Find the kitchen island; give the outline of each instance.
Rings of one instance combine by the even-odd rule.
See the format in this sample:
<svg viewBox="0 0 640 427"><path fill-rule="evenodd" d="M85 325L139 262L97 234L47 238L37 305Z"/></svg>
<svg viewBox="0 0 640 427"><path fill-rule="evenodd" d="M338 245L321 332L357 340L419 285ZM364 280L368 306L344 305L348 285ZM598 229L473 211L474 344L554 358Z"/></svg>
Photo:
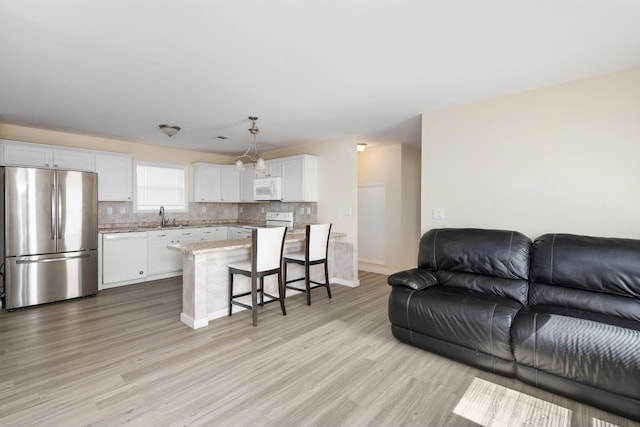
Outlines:
<svg viewBox="0 0 640 427"><path fill-rule="evenodd" d="M250 259L251 243L251 238L234 240L218 241L171 245L167 246L170 250L181 252L183 259L183 304L180 316L181 321L194 329L208 326L210 320L228 315L228 265L234 262L246 261ZM298 229L288 233L285 239L284 254L303 250L305 235L304 229ZM329 264L330 278L340 257L335 248L336 239L346 236L346 233L340 233L332 232L330 236L328 260ZM276 275L265 278L265 292L277 295L278 291ZM251 290L249 278L238 276L233 287L239 292ZM302 268L297 269L292 266L289 270L292 277L300 277L304 274ZM311 269L311 275L314 280L321 278L323 273L321 269ZM234 306L233 311L245 310L241 307ZM288 291L293 295L297 291Z"/></svg>

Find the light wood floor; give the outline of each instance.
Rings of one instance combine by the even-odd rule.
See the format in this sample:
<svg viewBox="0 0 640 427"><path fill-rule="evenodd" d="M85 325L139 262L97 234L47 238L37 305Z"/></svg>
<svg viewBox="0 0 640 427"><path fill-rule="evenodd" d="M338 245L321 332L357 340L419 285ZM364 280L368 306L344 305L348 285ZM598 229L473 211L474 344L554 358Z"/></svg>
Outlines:
<svg viewBox="0 0 640 427"><path fill-rule="evenodd" d="M208 327L195 331L180 323L181 280L173 279L107 290L94 297L0 313L0 425L66 426L87 425L145 425L286 426L311 425L323 426L478 425L453 413L454 408L476 376L572 410L571 426L592 426L592 417L622 426L639 426L625 419L537 389L508 378L492 375L399 342L392 337L386 311L389 290L385 276L361 272L359 289L333 285L333 299L329 300L323 288L313 291L311 307L306 306L303 294L287 298L287 317L280 315L278 303L265 306L259 314L259 327L252 328L249 311L213 321Z"/></svg>

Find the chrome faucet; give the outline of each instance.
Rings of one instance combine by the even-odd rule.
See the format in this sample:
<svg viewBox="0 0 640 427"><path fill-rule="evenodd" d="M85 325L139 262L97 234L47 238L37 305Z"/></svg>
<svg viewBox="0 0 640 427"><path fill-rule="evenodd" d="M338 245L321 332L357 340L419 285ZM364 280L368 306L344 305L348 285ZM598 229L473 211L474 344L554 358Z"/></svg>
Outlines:
<svg viewBox="0 0 640 427"><path fill-rule="evenodd" d="M161 206L160 209L159 214L161 217L161 227L164 227L167 223L169 221L166 221L165 216L165 210L164 206Z"/></svg>

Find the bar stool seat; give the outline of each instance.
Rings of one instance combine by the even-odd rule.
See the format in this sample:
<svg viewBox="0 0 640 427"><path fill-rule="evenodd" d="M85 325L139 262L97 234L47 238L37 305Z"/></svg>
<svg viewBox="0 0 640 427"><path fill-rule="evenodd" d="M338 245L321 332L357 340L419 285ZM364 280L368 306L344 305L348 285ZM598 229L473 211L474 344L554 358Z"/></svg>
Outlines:
<svg viewBox="0 0 640 427"><path fill-rule="evenodd" d="M326 287L328 298L332 298L328 276L328 243L332 224L316 224L306 226L306 234L305 247L304 251L291 253L286 254L283 259L284 265L284 279L285 297L286 295L286 289L291 289L306 293L307 305L311 305L311 290L320 287ZM304 266L304 277L288 280L287 277L287 267L289 263L296 264ZM324 282L313 281L310 277L310 266L324 264ZM291 286L288 284L304 280L305 284L305 288Z"/></svg>
<svg viewBox="0 0 640 427"><path fill-rule="evenodd" d="M260 306L273 301L279 301L283 315L286 315L284 300L284 289L281 268L284 244L286 233L286 227L274 227L274 228L252 229L252 244L250 261L244 261L228 264L229 278L228 297L229 301L229 316L232 316L232 306L237 305L251 310L253 327L257 325L257 319L258 293L260 297ZM237 273L250 278L251 286L251 291L234 294L234 277ZM278 290L279 295L275 296L264 292L264 277L277 274ZM235 299L251 295L251 306ZM265 301L265 295L270 299Z"/></svg>

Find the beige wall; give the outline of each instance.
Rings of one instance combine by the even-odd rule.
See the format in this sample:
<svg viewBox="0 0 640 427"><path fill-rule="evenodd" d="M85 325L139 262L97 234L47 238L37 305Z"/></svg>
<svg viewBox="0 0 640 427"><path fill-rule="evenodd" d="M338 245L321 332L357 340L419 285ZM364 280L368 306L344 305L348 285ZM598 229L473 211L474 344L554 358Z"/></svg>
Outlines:
<svg viewBox="0 0 640 427"><path fill-rule="evenodd" d="M333 230L347 233L347 237L342 240L352 245L353 249L353 276L356 285L357 279L358 228L357 223L358 212L357 199L357 155L356 146L357 142L355 137L344 137L346 138L319 143L307 144L270 151L264 155L266 159L277 158L301 154L310 154L318 157L318 178L319 182L318 195L318 222L331 222Z"/></svg>
<svg viewBox="0 0 640 427"><path fill-rule="evenodd" d="M421 234L421 203L420 199L421 195L421 161L420 150L414 147L406 145L402 145L402 161L401 165L402 177L402 208L401 221L402 225L401 236L402 253L400 261L396 267L397 269L417 267L418 247Z"/></svg>
<svg viewBox="0 0 640 427"><path fill-rule="evenodd" d="M547 232L560 232L617 237L640 238L640 67L620 72L573 82L441 111L424 113L422 127L422 231L443 227L471 227L515 229L533 238ZM432 220L432 208L445 208L445 220Z"/></svg>
<svg viewBox="0 0 640 427"><path fill-rule="evenodd" d="M376 264L359 261L359 268L366 271L388 274L401 270L416 267L418 244L420 233L420 155L419 150L410 146L397 144L369 148L358 154L358 185L384 184L386 188L386 230L385 234L386 248L386 259L384 264ZM379 230L365 230L359 229L360 233L379 232Z"/></svg>
<svg viewBox="0 0 640 427"><path fill-rule="evenodd" d="M168 148L130 142L126 141L61 132L4 124L0 124L0 139L4 139L27 142L112 152L132 155L134 160L165 164L180 165L187 165L189 170L189 186L193 181L191 164L195 162L203 162L223 164L233 164L235 158L228 156L185 150ZM188 200L192 200L193 192L190 188Z"/></svg>

